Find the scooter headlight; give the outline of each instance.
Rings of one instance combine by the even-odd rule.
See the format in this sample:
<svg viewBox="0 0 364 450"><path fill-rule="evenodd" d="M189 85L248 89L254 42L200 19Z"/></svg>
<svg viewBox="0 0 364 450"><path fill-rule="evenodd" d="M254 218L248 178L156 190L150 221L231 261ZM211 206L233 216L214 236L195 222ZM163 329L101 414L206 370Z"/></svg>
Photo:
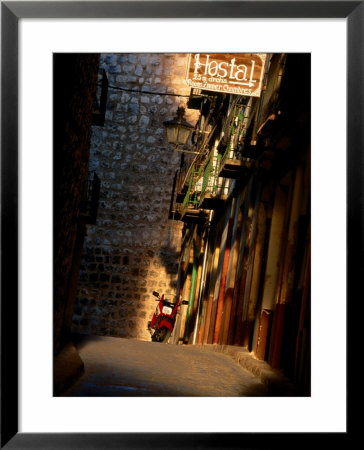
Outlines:
<svg viewBox="0 0 364 450"><path fill-rule="evenodd" d="M162 311L163 314L171 315L172 313L172 308L167 306L163 306Z"/></svg>

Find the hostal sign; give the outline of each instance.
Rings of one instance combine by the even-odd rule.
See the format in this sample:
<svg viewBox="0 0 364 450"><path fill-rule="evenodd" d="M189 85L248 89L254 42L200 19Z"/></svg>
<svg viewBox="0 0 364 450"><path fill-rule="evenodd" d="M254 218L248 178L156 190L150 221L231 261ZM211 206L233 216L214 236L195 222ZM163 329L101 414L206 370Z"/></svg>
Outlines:
<svg viewBox="0 0 364 450"><path fill-rule="evenodd" d="M264 74L264 70L266 58L266 54L256 53L258 54L234 54L212 53L208 54L197 53L189 55L186 77L187 84L192 88L232 94L256 97L260 96Z"/></svg>

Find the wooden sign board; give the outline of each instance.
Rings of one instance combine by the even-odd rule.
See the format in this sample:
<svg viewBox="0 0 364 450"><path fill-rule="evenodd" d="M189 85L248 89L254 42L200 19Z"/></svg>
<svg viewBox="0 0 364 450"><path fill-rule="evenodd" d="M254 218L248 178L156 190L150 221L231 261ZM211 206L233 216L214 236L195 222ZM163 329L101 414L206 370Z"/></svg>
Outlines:
<svg viewBox="0 0 364 450"><path fill-rule="evenodd" d="M266 60L266 54L258 53L243 53L239 54L217 53L194 53L189 55L186 77L187 84L192 88L245 96L259 97L261 93L263 79Z"/></svg>

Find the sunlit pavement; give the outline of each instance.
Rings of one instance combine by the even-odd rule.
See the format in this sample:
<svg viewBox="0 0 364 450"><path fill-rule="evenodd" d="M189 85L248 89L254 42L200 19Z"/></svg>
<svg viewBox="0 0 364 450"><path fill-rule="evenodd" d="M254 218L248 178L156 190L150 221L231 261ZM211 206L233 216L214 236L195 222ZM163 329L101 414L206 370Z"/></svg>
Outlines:
<svg viewBox="0 0 364 450"><path fill-rule="evenodd" d="M187 345L173 345L110 337L85 337L76 346L85 365L85 373L63 396L131 397L172 396L226 397L239 396L269 396L267 387L260 379L241 366L229 356L223 353L212 351L207 351L200 347Z"/></svg>

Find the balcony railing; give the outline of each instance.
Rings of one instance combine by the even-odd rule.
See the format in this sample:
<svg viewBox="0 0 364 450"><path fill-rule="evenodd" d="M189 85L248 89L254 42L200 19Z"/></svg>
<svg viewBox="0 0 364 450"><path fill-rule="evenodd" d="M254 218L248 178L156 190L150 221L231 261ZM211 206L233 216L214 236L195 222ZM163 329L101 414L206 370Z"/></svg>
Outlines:
<svg viewBox="0 0 364 450"><path fill-rule="evenodd" d="M241 107L235 106L229 132L229 138L225 149L221 156L219 171L219 176L226 178L240 178L245 175L252 165L253 161L251 153L246 147L247 147L244 142L245 132L245 128L244 124L245 118L245 107Z"/></svg>
<svg viewBox="0 0 364 450"><path fill-rule="evenodd" d="M213 150L210 154L209 158L203 172L201 193L200 198L200 207L204 209L216 209L227 199L229 188L229 181L219 176L221 161L221 154L214 154Z"/></svg>
<svg viewBox="0 0 364 450"><path fill-rule="evenodd" d="M83 182L82 186L80 208L80 216L84 223L89 224L95 224L96 220L100 193L100 180L96 173L97 172L90 172L88 179Z"/></svg>
<svg viewBox="0 0 364 450"><path fill-rule="evenodd" d="M170 206L169 219L187 221L197 217L206 216L208 210L220 208L228 198L231 184L231 178L239 178L243 179L249 175L249 169L253 160L241 152L245 135L247 119L245 115L248 103L243 105L235 102L230 110L226 125L224 125L227 138L227 142L217 150L214 144L210 142L214 128L203 135L203 143L201 152L193 159L193 163L183 164L175 175ZM208 145L214 148L208 153Z"/></svg>
<svg viewBox="0 0 364 450"><path fill-rule="evenodd" d="M201 185L202 169L201 167L196 167L194 164L191 168L187 191L182 203L181 210L181 220L185 222L197 222L204 221L207 217L207 213L200 208Z"/></svg>
<svg viewBox="0 0 364 450"><path fill-rule="evenodd" d="M94 108L92 116L92 125L100 126L104 126L106 110L107 103L108 87L108 79L105 71L103 68L102 74L102 78L101 85L97 85L97 91L95 94L94 104Z"/></svg>
<svg viewBox="0 0 364 450"><path fill-rule="evenodd" d="M182 214L187 208L192 209L197 209L199 202L200 193L201 189L199 188L198 181L201 176L201 168L197 168L194 164L191 169L190 177L189 179L187 191L182 203Z"/></svg>

